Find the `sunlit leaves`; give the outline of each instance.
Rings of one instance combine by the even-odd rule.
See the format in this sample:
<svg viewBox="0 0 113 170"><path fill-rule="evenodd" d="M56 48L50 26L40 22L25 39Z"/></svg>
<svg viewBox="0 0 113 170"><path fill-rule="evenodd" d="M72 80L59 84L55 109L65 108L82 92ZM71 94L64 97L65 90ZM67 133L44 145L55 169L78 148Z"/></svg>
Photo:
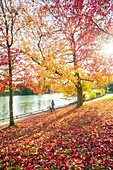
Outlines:
<svg viewBox="0 0 113 170"><path fill-rule="evenodd" d="M57 110L56 109L56 113L51 113L48 115L30 117L30 119L17 123L17 126L0 130L0 168L8 168L8 167L16 169L64 169L112 169L113 167L112 151L113 147L112 131L113 129L113 114L112 116L113 108L112 100L106 101L94 102L84 106L78 109L75 108L75 105L69 105L71 106L63 109Z"/></svg>

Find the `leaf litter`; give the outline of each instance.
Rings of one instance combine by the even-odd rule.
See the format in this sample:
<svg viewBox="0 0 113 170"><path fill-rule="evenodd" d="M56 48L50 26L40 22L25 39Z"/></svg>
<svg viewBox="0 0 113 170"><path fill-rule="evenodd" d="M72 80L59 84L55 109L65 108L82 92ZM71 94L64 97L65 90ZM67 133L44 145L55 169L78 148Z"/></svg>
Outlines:
<svg viewBox="0 0 113 170"><path fill-rule="evenodd" d="M71 108L65 108L49 114L30 118L31 119L23 120L15 125L17 126L5 128L0 130L0 170L63 170L109 170L113 170L113 100L99 101L85 105L81 108L77 108L74 106Z"/></svg>

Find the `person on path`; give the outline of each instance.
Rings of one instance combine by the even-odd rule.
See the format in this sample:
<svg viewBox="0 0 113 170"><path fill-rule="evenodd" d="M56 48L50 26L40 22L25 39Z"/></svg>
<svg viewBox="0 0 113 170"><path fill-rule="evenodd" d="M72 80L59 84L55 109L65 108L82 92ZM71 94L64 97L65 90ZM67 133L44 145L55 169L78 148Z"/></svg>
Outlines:
<svg viewBox="0 0 113 170"><path fill-rule="evenodd" d="M55 106L54 100L52 100L51 103L51 111L55 111L54 104Z"/></svg>

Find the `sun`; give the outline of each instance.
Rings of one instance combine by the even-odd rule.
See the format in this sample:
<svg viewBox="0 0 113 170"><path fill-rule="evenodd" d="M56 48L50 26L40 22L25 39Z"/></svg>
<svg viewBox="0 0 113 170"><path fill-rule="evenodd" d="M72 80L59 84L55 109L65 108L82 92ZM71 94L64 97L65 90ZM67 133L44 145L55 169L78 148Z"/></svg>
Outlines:
<svg viewBox="0 0 113 170"><path fill-rule="evenodd" d="M104 50L107 55L113 55L113 43L109 43L104 45Z"/></svg>

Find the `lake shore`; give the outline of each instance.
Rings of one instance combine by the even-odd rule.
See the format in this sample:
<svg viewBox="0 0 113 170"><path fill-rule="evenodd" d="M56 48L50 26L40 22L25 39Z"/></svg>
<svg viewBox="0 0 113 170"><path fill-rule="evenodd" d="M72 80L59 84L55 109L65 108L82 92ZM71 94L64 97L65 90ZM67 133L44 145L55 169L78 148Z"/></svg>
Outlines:
<svg viewBox="0 0 113 170"><path fill-rule="evenodd" d="M49 114L52 112L49 110L45 110L47 111L41 111L36 113L32 112L31 114L27 114L23 116L19 117L17 116L14 118L15 124L24 120L30 119L34 117L45 115ZM71 103L67 105L56 108L55 107L55 112L52 113L54 113L60 110L62 110L66 108L72 108L76 106L76 102L72 102L74 103ZM8 126L9 126L9 119L4 119L6 120L0 121L0 129L4 128Z"/></svg>
<svg viewBox="0 0 113 170"><path fill-rule="evenodd" d="M15 124L24 120L30 119L34 117L45 115L49 114L50 113L52 112L49 110L45 110L47 111L40 111L42 112L28 114L21 117L15 117L14 122L15 120ZM64 111L62 110L64 109L65 110L67 108L72 108L76 107L76 102L72 102L74 103L71 103L67 105L56 108L56 112L60 110ZM106 94L106 95L92 100L86 101L83 103L86 104L90 102L94 102L102 99L108 98L113 96L113 94ZM0 129L7 127L9 124L9 120L3 120L5 121L0 121Z"/></svg>
<svg viewBox="0 0 113 170"><path fill-rule="evenodd" d="M50 106L52 100L54 100L55 104L55 107L58 107L66 105L75 101L73 100L75 99L69 100L62 99L63 95L62 93L53 93L55 94L50 94L34 95L24 95L14 96L13 99L13 114L14 118L18 116L19 117L21 117L32 113L36 113L44 111L47 111L48 107L49 106ZM0 121L2 120L9 119L9 96L2 96L4 97L0 97Z"/></svg>

